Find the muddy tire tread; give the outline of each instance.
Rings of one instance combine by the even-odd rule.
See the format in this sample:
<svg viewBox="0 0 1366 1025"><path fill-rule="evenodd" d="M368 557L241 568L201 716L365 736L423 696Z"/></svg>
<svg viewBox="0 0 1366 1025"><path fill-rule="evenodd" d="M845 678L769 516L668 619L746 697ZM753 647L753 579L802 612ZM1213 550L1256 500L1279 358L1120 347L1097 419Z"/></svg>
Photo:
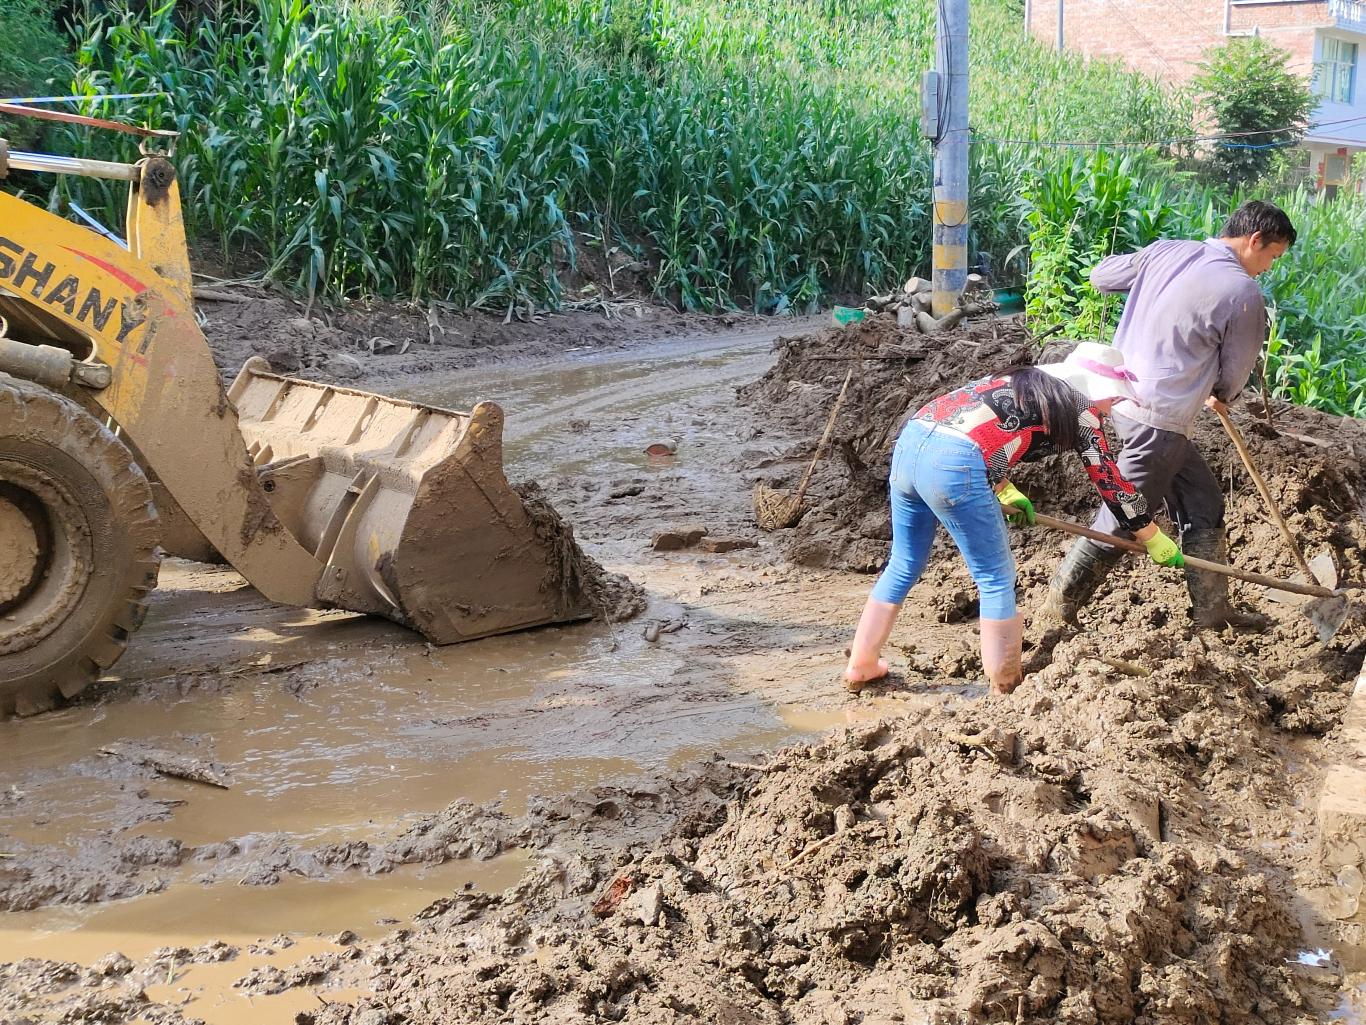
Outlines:
<svg viewBox="0 0 1366 1025"><path fill-rule="evenodd" d="M63 665L59 674L20 684L6 684L0 672L0 717L33 715L48 710L79 695L119 659L146 615L146 598L156 585L161 561L160 532L150 484L128 448L110 430L74 402L42 386L0 373L0 428L8 418L18 431L0 437L0 443L8 436L53 442L63 435L65 448L83 453L82 463L103 483L117 527L136 553L125 571L121 597L109 605L97 628L81 641L79 655ZM96 566L95 573L107 570Z"/></svg>

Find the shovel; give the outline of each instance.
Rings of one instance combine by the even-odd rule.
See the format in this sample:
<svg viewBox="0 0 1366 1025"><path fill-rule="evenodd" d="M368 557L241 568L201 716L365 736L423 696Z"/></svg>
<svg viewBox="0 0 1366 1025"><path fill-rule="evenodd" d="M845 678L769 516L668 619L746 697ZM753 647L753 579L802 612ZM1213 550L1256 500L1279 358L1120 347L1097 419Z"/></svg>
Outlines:
<svg viewBox="0 0 1366 1025"><path fill-rule="evenodd" d="M1313 603L1307 613L1325 643L1335 635L1347 616L1347 607L1344 590L1330 588L1314 583L1284 580L1189 556L1184 556L1184 565L1200 570L1214 572L1268 588L1327 600ZM1071 521L1036 513L1036 524L1089 539L1138 554L1147 554L1147 548L1140 542L1104 533Z"/></svg>
<svg viewBox="0 0 1366 1025"><path fill-rule="evenodd" d="M831 434L854 371L852 366L847 373L810 464L795 493L789 494L761 483L755 486L752 498L757 525L766 532L797 525L805 511L803 504L805 494L817 464L823 455Z"/></svg>
<svg viewBox="0 0 1366 1025"><path fill-rule="evenodd" d="M1263 477L1257 468L1242 436L1227 413L1215 408L1217 414L1265 505L1281 532L1306 580L1335 589L1340 587L1336 568L1330 556L1322 554L1311 560L1306 559L1271 495ZM1339 589L1336 596L1311 603L1306 612L1325 642L1337 633L1348 613L1346 600ZM1342 587L1358 587L1362 585L1348 584Z"/></svg>

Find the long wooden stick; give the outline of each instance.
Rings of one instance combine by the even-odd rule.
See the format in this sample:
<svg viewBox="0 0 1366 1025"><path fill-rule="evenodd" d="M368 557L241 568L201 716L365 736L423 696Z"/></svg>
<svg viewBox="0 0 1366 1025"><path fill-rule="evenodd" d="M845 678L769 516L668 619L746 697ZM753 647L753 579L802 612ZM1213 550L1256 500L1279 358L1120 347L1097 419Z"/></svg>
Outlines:
<svg viewBox="0 0 1366 1025"><path fill-rule="evenodd" d="M818 462L822 456L833 429L848 387L854 371L852 366L847 373L844 381L819 442L812 460L796 492L794 502L799 505L804 496Z"/></svg>
<svg viewBox="0 0 1366 1025"><path fill-rule="evenodd" d="M1238 452L1264 503L1280 530L1306 579L1312 582L1316 579L1287 524L1281 514L1262 476L1257 468L1242 436L1225 411L1214 409Z"/></svg>
<svg viewBox="0 0 1366 1025"><path fill-rule="evenodd" d="M1312 584L1303 584L1246 571L1228 565L1212 562L1187 555L1183 557L1186 565L1196 569L1218 573L1277 590L1324 598L1342 597L1344 592ZM1056 518L1039 513L1036 517L1036 524L1086 538L1139 554L1146 554L1147 550L1142 543L1100 532L1068 520Z"/></svg>

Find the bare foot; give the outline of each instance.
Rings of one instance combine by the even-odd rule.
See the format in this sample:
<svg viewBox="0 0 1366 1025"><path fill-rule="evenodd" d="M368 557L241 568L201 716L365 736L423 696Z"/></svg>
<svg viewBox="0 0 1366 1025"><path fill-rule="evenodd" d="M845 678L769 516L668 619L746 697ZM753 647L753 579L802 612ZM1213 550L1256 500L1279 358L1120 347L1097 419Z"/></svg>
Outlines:
<svg viewBox="0 0 1366 1025"><path fill-rule="evenodd" d="M1023 681L1023 677L1010 682L992 682L990 686L990 693L1002 696L1011 694Z"/></svg>
<svg viewBox="0 0 1366 1025"><path fill-rule="evenodd" d="M869 684L885 678L889 672L889 665L885 659L879 658L875 668L871 670L851 665L846 668L843 678L846 689L852 693L858 693Z"/></svg>

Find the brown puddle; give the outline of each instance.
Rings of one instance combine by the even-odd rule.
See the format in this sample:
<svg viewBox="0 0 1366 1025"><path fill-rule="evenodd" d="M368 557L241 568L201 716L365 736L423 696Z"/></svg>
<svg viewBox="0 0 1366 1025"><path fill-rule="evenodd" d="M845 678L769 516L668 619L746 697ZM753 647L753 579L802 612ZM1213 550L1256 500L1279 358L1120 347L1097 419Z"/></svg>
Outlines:
<svg viewBox="0 0 1366 1025"><path fill-rule="evenodd" d="M277 935L310 936L337 934L349 929L364 939L382 935L438 898L471 887L491 893L515 884L532 860L526 852L511 851L485 862L456 861L423 870L404 868L383 876L365 876L350 872L325 881L291 877L274 886L253 887L227 882L207 886L181 885L159 893L101 905L61 905L0 917L0 963L32 957L89 965L114 950L137 962L161 947L198 947L214 939L241 948Z"/></svg>

